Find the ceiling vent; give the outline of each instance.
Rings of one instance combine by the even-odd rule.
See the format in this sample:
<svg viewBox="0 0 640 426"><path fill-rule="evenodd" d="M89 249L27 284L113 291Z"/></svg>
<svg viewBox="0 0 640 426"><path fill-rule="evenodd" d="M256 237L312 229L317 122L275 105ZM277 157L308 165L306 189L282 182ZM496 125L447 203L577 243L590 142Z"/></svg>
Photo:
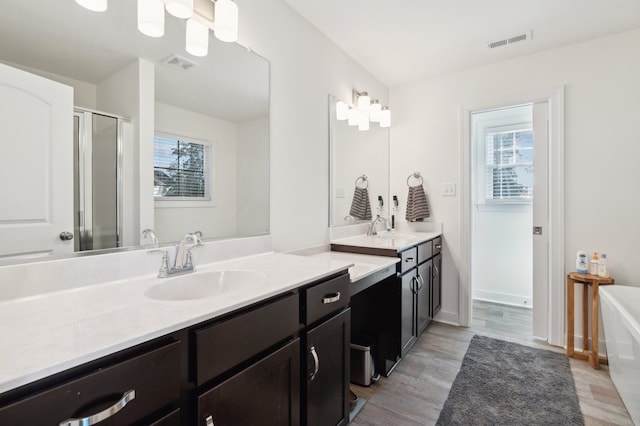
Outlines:
<svg viewBox="0 0 640 426"><path fill-rule="evenodd" d="M171 67L180 69L185 71L199 64L196 63L188 59L174 54L163 60L162 63Z"/></svg>
<svg viewBox="0 0 640 426"><path fill-rule="evenodd" d="M531 30L524 33L508 37L503 39L492 41L487 43L487 47L491 49L500 47L523 41L530 41L533 36L533 31Z"/></svg>

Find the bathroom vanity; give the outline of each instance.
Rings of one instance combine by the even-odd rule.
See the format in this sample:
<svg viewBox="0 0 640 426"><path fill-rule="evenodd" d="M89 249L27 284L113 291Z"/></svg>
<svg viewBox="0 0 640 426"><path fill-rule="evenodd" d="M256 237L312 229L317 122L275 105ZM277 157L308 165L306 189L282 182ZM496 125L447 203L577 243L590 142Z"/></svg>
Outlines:
<svg viewBox="0 0 640 426"><path fill-rule="evenodd" d="M189 300L180 300L154 290L169 280L150 277L107 283L3 302L2 321L12 319L13 329L2 328L3 342L13 342L3 347L0 374L0 424L23 425L53 424L78 425L105 419L103 424L201 425L248 424L347 424L349 417L348 396L350 323L348 262L325 262L298 256L270 253L202 266L198 272L181 277L220 276L225 272L244 271L260 283L229 289L220 281L221 290L214 297L189 295ZM39 323L47 318L58 327Z"/></svg>
<svg viewBox="0 0 640 426"><path fill-rule="evenodd" d="M394 274L379 282L374 286L351 296L353 335L362 336L371 341L375 364L382 375L389 375L401 358L407 353L441 308L441 258L442 238L440 232L425 232L401 233L389 232L371 236L357 236L333 240L330 248L334 251L398 258Z"/></svg>

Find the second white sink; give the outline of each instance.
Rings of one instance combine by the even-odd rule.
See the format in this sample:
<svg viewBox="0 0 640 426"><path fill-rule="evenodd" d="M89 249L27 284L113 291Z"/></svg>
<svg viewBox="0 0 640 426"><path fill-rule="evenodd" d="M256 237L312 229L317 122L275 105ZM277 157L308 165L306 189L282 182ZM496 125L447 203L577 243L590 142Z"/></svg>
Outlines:
<svg viewBox="0 0 640 426"><path fill-rule="evenodd" d="M229 270L225 271L196 272L191 274L161 279L162 281L149 288L144 295L152 299L161 300L180 301L202 299L231 292L244 291L254 289L261 285L265 280L265 275L258 272L243 270Z"/></svg>

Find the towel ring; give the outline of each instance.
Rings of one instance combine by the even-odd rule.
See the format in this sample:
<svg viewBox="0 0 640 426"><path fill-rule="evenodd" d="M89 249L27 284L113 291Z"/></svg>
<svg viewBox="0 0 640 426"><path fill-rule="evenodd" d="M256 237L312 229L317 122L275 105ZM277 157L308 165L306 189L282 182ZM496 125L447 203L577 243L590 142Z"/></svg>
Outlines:
<svg viewBox="0 0 640 426"><path fill-rule="evenodd" d="M419 185L422 185L424 181L424 180L420 172L415 172L407 177L407 186L411 187L411 184L410 186L409 182L412 177L416 179L420 179L420 181Z"/></svg>
<svg viewBox="0 0 640 426"><path fill-rule="evenodd" d="M361 180L364 185L361 188L365 189L368 188L368 179L366 175L362 175L357 178L355 182L355 186L358 187L358 182L359 184Z"/></svg>

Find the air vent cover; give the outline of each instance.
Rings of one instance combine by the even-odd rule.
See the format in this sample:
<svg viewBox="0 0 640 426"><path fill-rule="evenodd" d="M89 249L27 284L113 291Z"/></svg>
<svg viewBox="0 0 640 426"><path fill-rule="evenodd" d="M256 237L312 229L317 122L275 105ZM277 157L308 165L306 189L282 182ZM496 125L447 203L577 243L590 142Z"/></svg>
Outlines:
<svg viewBox="0 0 640 426"><path fill-rule="evenodd" d="M180 69L185 71L199 64L190 60L186 58L174 54L163 60L162 63L171 67Z"/></svg>
<svg viewBox="0 0 640 426"><path fill-rule="evenodd" d="M531 40L533 36L533 31L531 30L524 33L507 37L503 39L492 41L487 43L487 47L491 49L504 46L515 43L525 41Z"/></svg>

